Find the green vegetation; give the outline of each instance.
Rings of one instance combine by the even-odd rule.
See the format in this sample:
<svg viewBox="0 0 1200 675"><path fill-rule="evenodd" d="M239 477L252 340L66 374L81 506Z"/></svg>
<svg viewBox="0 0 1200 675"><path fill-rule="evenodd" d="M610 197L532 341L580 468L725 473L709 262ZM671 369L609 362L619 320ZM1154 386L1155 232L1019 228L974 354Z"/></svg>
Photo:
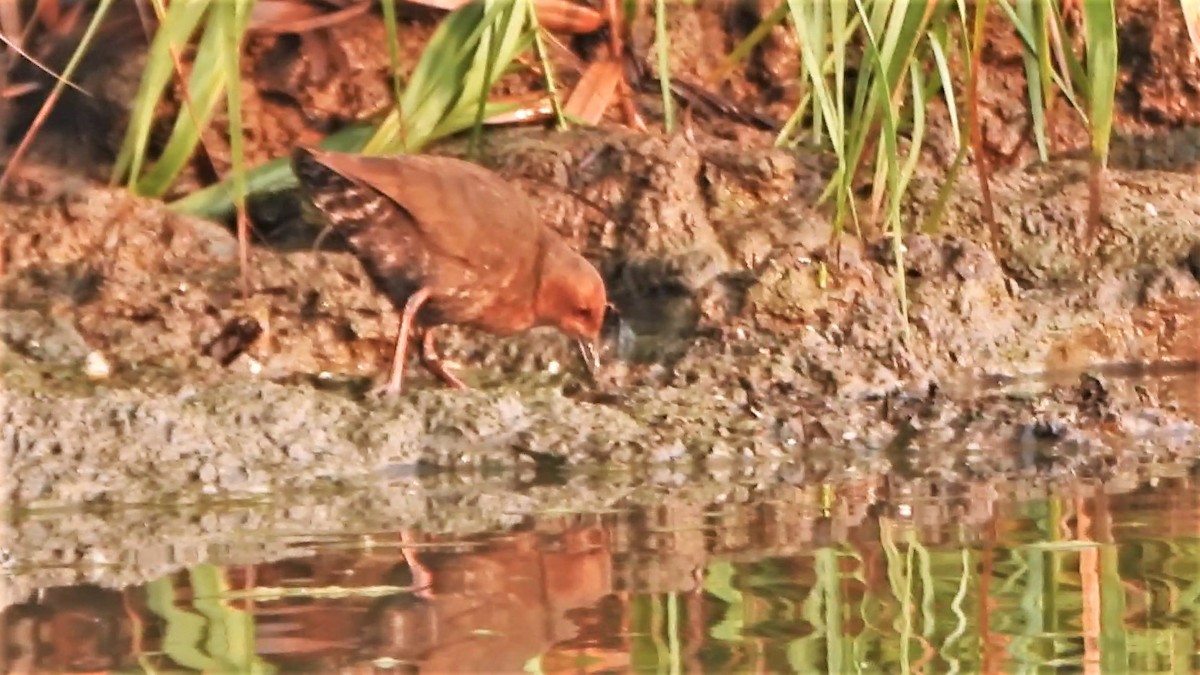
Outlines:
<svg viewBox="0 0 1200 675"><path fill-rule="evenodd" d="M1067 5L1049 0L927 0L784 0L727 56L725 75L740 65L775 26L786 25L794 32L799 53L799 102L776 136L778 145L808 144L832 152L838 165L823 197L832 203L838 230L848 223L860 232L864 219L885 229L894 237L898 268L903 266L901 236L918 224L903 222L901 201L916 170L927 130L926 108L943 103L960 150L943 189L949 190L970 153L985 185L985 218L992 220L978 109L985 21L1007 21L1020 38L1024 53L1031 124L1041 159L1049 158L1047 112L1061 100L1075 110L1091 128L1093 206L1089 221L1094 227L1099 218L1100 186L1112 131L1117 73L1117 21L1114 0L1091 0ZM284 189L295 182L284 159L246 167L240 101L240 56L253 25L254 0L169 2L148 0L156 27L113 177L142 195L164 196L175 184L223 105L220 131L228 136L231 168L224 181L181 198L172 205L183 212L213 217L242 211L247 194ZM401 72L399 46L406 37L394 2L382 2L395 95L394 104L372 123L342 130L326 139L325 147L369 153L417 152L439 139L471 129L476 143L487 120L519 108L519 103L488 100L490 92L504 77L521 69L539 68L558 127L581 121L564 112L547 44L555 27L537 17L562 11L552 0L472 0L446 15L411 72ZM655 53L632 56L656 63L663 104L660 128L672 133L676 127L667 2L652 2ZM611 1L587 16L583 31L609 27L611 51L624 49L638 3ZM149 139L169 86L178 79L181 103L162 149L151 157ZM90 26L55 91L66 85L112 2L98 3ZM872 185L864 214L853 190L865 178ZM625 93L618 85L600 102L603 108ZM676 3L670 12L696 11L687 3ZM1195 2L1181 0L1190 17L1196 17ZM897 274L901 299L905 275ZM936 212L923 227L936 226Z"/></svg>

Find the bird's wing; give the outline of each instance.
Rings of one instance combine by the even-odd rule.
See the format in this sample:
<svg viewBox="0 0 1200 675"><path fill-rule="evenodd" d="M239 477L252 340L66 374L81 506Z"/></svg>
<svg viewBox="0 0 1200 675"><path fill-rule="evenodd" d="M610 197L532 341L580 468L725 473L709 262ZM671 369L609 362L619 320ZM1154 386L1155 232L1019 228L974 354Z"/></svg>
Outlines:
<svg viewBox="0 0 1200 675"><path fill-rule="evenodd" d="M495 174L473 163L448 157L409 155L385 157L363 156L312 150L314 157L329 168L351 180L369 185L408 211L424 242L434 251L461 260L468 268L493 271L498 274L530 265L540 243L541 226L529 200Z"/></svg>

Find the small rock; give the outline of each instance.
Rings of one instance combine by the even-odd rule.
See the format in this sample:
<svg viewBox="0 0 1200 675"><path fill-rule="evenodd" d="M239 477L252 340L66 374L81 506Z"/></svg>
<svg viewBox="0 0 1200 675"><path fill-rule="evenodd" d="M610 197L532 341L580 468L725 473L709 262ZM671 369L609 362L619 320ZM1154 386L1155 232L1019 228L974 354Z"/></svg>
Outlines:
<svg viewBox="0 0 1200 675"><path fill-rule="evenodd" d="M93 380L98 380L107 379L111 374L111 366L107 359L101 352L93 350L89 352L85 358L83 366L83 371L86 376Z"/></svg>

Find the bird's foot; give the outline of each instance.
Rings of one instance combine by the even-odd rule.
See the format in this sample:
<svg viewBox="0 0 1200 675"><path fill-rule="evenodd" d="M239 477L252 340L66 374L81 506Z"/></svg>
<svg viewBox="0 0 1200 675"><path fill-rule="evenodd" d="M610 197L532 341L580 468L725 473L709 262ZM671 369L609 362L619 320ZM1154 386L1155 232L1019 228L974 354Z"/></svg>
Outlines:
<svg viewBox="0 0 1200 675"><path fill-rule="evenodd" d="M369 396L373 398L391 398L399 395L401 389L397 386L393 386L390 382L383 382L381 383L375 383L368 391Z"/></svg>
<svg viewBox="0 0 1200 675"><path fill-rule="evenodd" d="M470 389L464 382L450 370L452 366L458 365L441 359L424 360L424 364L429 371L452 389L461 390Z"/></svg>
<svg viewBox="0 0 1200 675"><path fill-rule="evenodd" d="M392 398L398 396L402 391L402 377L396 377L394 373L390 373L386 379L379 379L375 381L369 390L369 396L376 398Z"/></svg>
<svg viewBox="0 0 1200 675"><path fill-rule="evenodd" d="M448 386L457 390L467 389L469 387L448 368L452 365L458 366L443 359L438 353L436 346L436 328L429 328L421 338L421 359L423 364L428 371L437 377Z"/></svg>

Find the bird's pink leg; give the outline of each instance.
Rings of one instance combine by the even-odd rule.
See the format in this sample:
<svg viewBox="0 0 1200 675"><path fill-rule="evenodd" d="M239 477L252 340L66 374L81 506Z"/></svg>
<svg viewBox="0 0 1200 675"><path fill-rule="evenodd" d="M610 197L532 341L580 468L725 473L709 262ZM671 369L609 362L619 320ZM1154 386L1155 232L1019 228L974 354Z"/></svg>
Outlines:
<svg viewBox="0 0 1200 675"><path fill-rule="evenodd" d="M401 390L408 343L417 312L430 296L430 289L422 288L408 298L402 314L389 376L387 382L382 387L378 387L375 391L387 396L397 395Z"/></svg>
<svg viewBox="0 0 1200 675"><path fill-rule="evenodd" d="M422 338L422 349L421 354L422 362L427 369L450 387L456 389L466 389L467 385L460 379L448 370L444 362L438 354L435 343L434 328L427 328Z"/></svg>

